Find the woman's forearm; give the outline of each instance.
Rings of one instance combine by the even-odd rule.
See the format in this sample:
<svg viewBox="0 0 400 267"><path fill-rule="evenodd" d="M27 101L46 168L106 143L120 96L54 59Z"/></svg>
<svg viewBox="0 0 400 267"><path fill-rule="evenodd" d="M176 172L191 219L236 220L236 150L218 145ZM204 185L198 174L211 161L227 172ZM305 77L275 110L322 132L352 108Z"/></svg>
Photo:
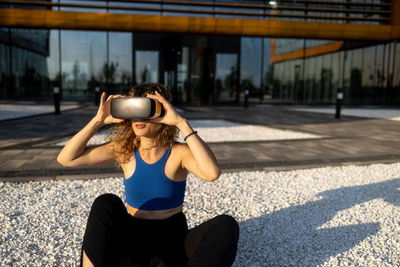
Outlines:
<svg viewBox="0 0 400 267"><path fill-rule="evenodd" d="M186 143L187 143L192 154L196 161L197 165L202 173L206 177L210 180L214 180L218 178L220 174L220 168L216 158L211 150L208 146L196 133L187 138ZM177 124L178 129L179 129L184 137L193 132L192 128L185 118L180 118Z"/></svg>
<svg viewBox="0 0 400 267"><path fill-rule="evenodd" d="M67 165L74 160L84 153L87 144L90 139L104 124L104 122L96 116L86 125L86 126L71 138L61 151L57 159L58 162L64 165Z"/></svg>

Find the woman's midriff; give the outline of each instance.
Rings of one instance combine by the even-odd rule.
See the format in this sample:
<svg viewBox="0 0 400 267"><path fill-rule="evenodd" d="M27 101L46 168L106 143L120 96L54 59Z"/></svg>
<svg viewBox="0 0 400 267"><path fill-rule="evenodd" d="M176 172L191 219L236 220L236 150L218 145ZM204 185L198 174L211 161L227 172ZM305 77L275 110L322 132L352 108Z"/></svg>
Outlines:
<svg viewBox="0 0 400 267"><path fill-rule="evenodd" d="M134 208L127 204L126 206L128 213L132 215L134 217L142 219L156 220L160 220L168 218L182 211L183 207L182 205L172 209L162 210L143 210Z"/></svg>

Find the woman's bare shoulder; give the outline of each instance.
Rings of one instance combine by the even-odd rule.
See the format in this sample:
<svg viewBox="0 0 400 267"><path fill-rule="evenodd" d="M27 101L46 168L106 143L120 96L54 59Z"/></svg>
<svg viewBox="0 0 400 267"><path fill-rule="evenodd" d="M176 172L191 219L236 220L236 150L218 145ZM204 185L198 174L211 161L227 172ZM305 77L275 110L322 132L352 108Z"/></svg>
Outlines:
<svg viewBox="0 0 400 267"><path fill-rule="evenodd" d="M181 154L181 153L185 153L190 150L189 149L188 145L184 143L175 143L172 148L172 153Z"/></svg>

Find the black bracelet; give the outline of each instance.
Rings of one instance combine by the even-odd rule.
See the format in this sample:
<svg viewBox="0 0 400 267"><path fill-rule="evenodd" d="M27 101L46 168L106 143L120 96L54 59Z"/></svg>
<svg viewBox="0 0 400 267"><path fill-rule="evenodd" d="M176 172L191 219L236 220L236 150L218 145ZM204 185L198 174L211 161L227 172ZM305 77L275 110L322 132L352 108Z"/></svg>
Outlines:
<svg viewBox="0 0 400 267"><path fill-rule="evenodd" d="M184 141L188 140L186 139L188 138L192 135L197 134L197 131L194 131L190 133L185 137L184 136Z"/></svg>

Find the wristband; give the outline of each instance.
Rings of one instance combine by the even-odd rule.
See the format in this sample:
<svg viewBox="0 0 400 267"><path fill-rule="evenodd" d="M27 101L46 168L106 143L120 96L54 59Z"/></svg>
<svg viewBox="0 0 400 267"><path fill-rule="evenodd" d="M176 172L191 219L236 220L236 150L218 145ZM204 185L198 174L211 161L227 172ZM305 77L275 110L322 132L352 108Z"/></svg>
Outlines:
<svg viewBox="0 0 400 267"><path fill-rule="evenodd" d="M184 141L188 140L186 139L188 138L192 135L197 134L197 131L193 131L190 133L185 137L184 136Z"/></svg>

